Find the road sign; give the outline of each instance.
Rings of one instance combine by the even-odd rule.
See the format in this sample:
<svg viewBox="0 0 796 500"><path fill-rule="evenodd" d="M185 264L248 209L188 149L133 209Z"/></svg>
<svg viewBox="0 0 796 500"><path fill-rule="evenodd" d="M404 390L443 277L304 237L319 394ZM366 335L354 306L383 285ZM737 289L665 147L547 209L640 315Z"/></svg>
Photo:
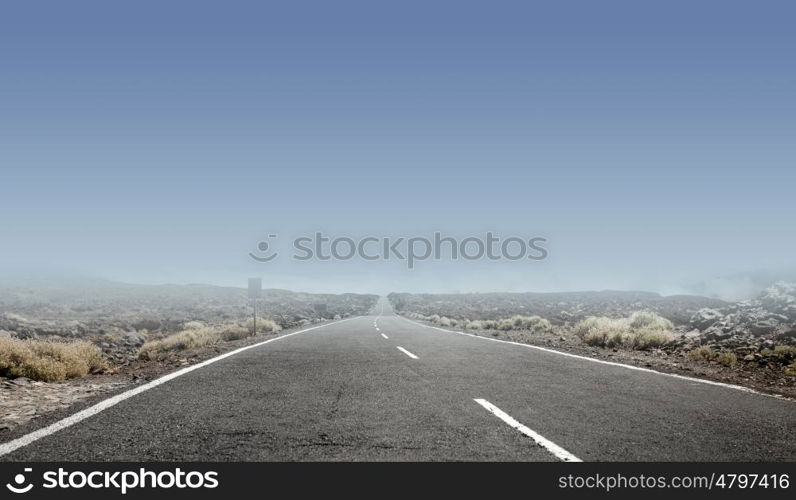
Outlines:
<svg viewBox="0 0 796 500"><path fill-rule="evenodd" d="M249 278L248 283L248 296L251 301L253 309L253 335L257 335L257 300L261 297L262 287L262 282L261 278Z"/></svg>
<svg viewBox="0 0 796 500"><path fill-rule="evenodd" d="M249 278L248 283L248 293L249 299L255 300L261 297L262 286L262 282L261 278Z"/></svg>

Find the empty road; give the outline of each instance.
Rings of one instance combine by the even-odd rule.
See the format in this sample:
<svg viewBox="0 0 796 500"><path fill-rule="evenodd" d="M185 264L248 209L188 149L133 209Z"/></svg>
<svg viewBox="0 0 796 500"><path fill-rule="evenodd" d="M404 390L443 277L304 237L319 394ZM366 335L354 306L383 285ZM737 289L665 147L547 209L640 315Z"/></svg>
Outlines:
<svg viewBox="0 0 796 500"><path fill-rule="evenodd" d="M116 461L407 460L632 461L796 461L796 403L755 393L590 361L536 349L448 332L414 323L393 314L383 299L372 315L344 320L295 334L228 356L141 392L88 416L0 446L3 461Z"/></svg>

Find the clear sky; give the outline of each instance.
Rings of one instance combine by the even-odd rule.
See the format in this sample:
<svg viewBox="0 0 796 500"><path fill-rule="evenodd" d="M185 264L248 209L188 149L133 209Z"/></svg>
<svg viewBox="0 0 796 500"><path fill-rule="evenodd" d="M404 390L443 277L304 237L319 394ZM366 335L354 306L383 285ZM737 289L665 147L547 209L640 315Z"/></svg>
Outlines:
<svg viewBox="0 0 796 500"><path fill-rule="evenodd" d="M263 275L264 285L312 291L443 291L643 288L667 292L686 290L699 282L750 271L796 269L796 65L794 61L796 4L791 1L409 1L134 1L30 1L5 3L0 20L0 269L83 273L128 281L245 284L245 276ZM267 234L279 233L281 241L318 231L355 237L433 234L437 230L461 236L495 233L548 237L549 259L539 262L427 262L410 272L400 262L293 262L289 257L258 265L246 256Z"/></svg>

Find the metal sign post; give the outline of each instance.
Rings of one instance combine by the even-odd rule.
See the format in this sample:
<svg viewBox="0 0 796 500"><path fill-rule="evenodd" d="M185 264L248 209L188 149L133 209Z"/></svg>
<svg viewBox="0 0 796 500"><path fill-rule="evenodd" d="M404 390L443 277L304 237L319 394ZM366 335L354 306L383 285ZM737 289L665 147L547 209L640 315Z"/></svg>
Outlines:
<svg viewBox="0 0 796 500"><path fill-rule="evenodd" d="M249 278L248 283L248 298L252 301L253 313L253 336L256 336L257 332L257 300L261 297L262 287L262 282L261 278Z"/></svg>

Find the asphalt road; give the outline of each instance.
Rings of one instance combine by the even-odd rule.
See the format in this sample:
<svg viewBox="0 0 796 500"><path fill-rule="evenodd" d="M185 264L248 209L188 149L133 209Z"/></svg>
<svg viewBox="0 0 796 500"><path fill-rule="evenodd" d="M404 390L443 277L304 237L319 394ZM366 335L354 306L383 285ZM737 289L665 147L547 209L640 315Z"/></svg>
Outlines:
<svg viewBox="0 0 796 500"><path fill-rule="evenodd" d="M1 460L35 461L98 460L138 461L202 460L214 461L305 460L510 460L551 461L576 458L586 461L796 461L796 402L667 376L587 361L529 348L451 333L413 323L392 313L383 301L372 316L354 318L294 335L227 357L136 395L98 413L4 455Z"/></svg>

